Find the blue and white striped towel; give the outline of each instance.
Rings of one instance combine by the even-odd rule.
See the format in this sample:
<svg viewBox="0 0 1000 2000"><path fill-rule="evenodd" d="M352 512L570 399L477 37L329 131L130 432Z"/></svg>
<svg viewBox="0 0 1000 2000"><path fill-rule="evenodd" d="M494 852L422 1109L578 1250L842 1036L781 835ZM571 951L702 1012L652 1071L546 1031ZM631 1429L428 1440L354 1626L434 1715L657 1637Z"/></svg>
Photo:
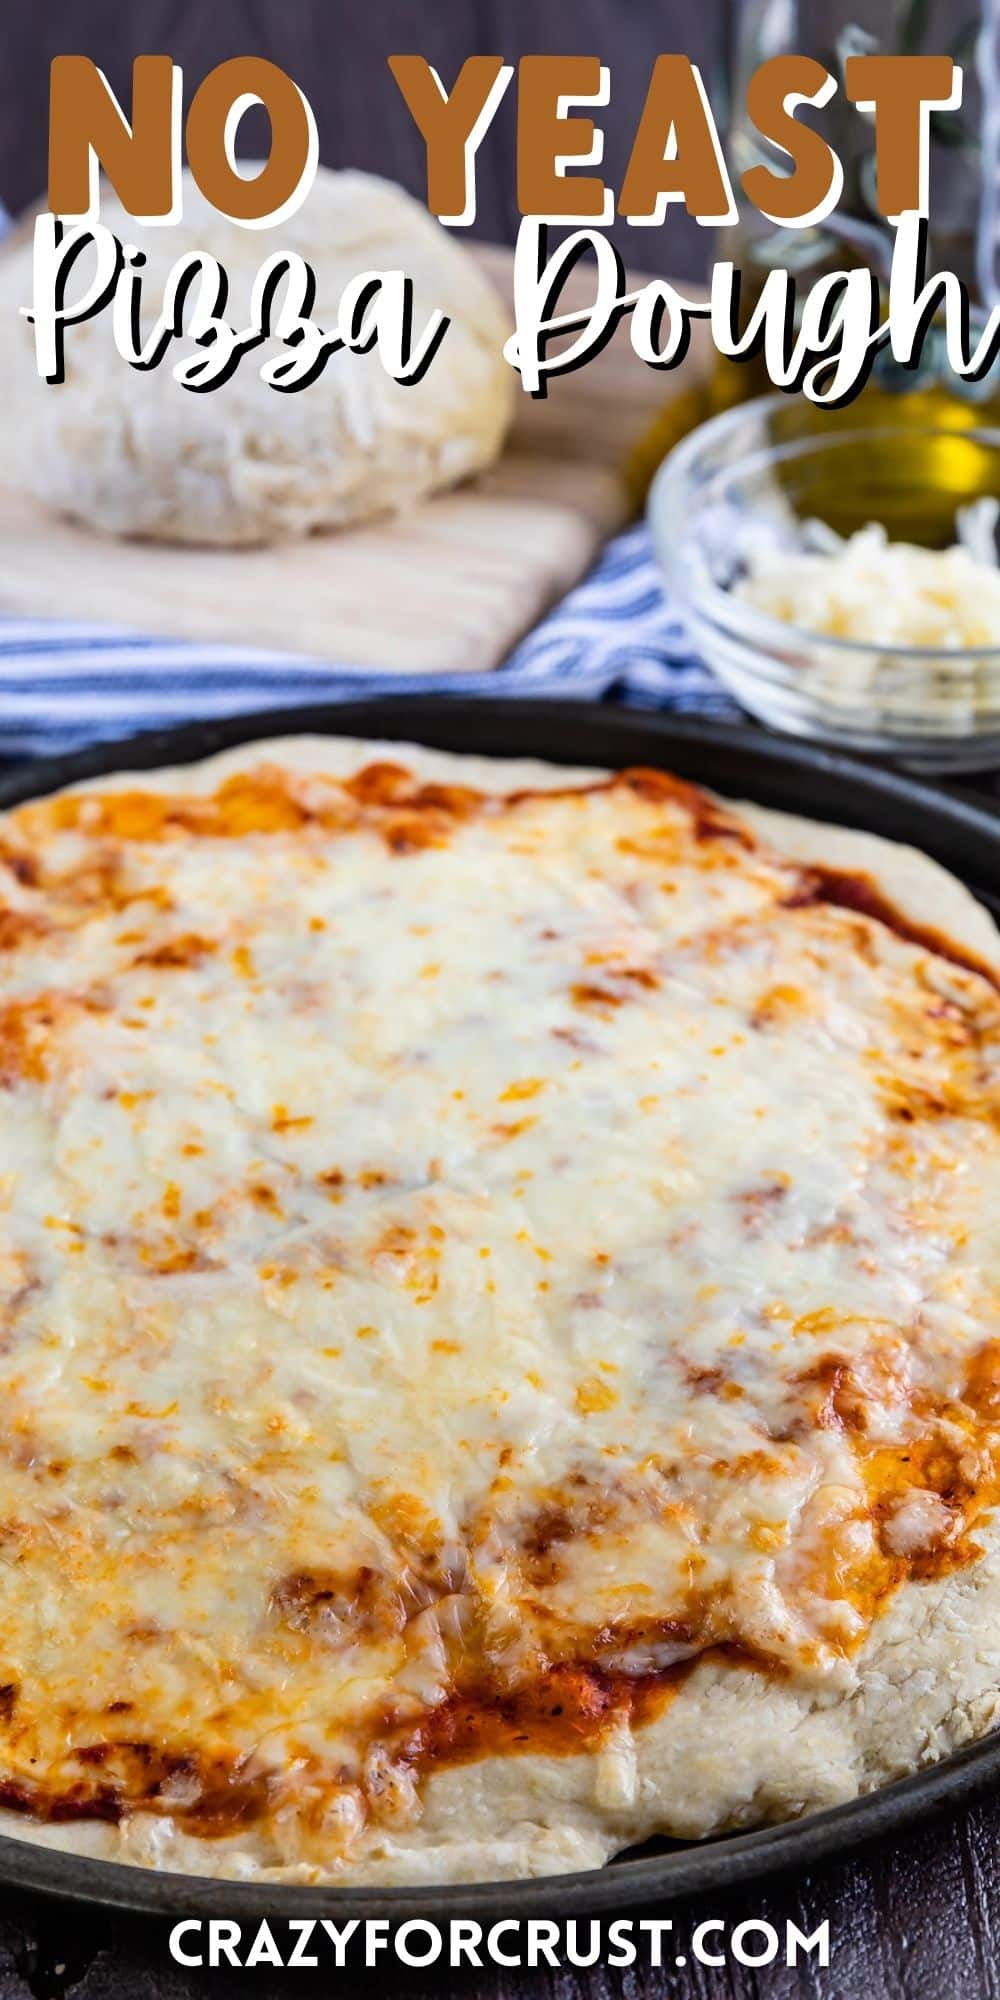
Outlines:
<svg viewBox="0 0 1000 2000"><path fill-rule="evenodd" d="M148 728L266 708L395 693L447 693L618 700L719 716L738 712L704 665L693 653L681 621L666 600L647 532L638 526L612 540L589 575L516 648L505 663L490 672L406 675L234 646L152 638L119 628L42 620L0 619L0 758L59 752Z"/></svg>

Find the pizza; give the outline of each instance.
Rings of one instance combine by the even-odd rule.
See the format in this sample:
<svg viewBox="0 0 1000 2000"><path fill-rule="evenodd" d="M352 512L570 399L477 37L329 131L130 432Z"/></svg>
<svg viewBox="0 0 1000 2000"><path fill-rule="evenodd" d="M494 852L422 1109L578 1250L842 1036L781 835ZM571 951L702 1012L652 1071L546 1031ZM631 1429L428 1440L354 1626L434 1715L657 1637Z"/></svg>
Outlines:
<svg viewBox="0 0 1000 2000"><path fill-rule="evenodd" d="M655 1834L686 1840L800 1814L847 1799L937 1758L993 1725L1000 1701L1000 950L990 918L933 862L889 843L728 803L654 769L588 773L455 757L405 746L303 738L249 745L194 767L98 780L24 805L0 818L0 1808L7 1833L152 1867L303 1882L420 1883L586 1869Z"/></svg>

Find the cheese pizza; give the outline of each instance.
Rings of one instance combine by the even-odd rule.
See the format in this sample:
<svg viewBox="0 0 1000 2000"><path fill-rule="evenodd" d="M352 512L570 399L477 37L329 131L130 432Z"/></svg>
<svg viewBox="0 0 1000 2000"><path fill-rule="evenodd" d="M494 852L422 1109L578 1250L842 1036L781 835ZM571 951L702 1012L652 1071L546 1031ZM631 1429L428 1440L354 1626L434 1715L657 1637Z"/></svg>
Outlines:
<svg viewBox="0 0 1000 2000"><path fill-rule="evenodd" d="M0 820L0 1825L17 1836L160 1868L307 1882L384 1883L496 1878L588 1867L652 1835L692 1838L831 1805L936 1758L994 1723L1000 1681L1000 953L991 921L956 882L908 849L726 803L657 771L567 772L382 745L305 738L249 745L196 767L102 780L23 805Z"/></svg>

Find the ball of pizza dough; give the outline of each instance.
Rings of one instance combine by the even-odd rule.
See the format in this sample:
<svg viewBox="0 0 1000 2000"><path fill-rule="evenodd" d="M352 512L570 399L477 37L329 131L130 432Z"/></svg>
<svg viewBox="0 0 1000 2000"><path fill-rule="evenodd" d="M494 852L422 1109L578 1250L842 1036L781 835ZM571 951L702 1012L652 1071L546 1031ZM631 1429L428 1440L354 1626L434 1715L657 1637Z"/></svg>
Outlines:
<svg viewBox="0 0 1000 2000"><path fill-rule="evenodd" d="M249 325L251 288L261 262L278 250L296 251L313 267L318 287L310 318L333 331L344 286L365 271L402 270L414 281L414 340L437 307L451 322L423 380L406 387L393 382L377 354L335 353L315 382L296 393L280 393L259 379L260 363L284 350L276 341L245 354L231 380L207 393L194 393L172 380L172 364L196 351L189 337L174 342L158 369L139 373L116 351L108 309L66 332L66 381L49 386L36 375L33 332L17 309L32 298L31 245L6 258L0 271L0 362L8 387L5 478L65 514L111 534L193 544L260 544L396 513L492 464L500 450L512 411L514 377L501 352L510 324L498 293L470 252L400 188L376 176L322 169L300 210L273 232L240 228L213 210L185 174L183 222L169 228L140 227L109 195L102 203L101 218L123 242L143 249L143 335L156 324L168 270L186 250L212 252L230 276L229 302L222 316L236 328Z"/></svg>

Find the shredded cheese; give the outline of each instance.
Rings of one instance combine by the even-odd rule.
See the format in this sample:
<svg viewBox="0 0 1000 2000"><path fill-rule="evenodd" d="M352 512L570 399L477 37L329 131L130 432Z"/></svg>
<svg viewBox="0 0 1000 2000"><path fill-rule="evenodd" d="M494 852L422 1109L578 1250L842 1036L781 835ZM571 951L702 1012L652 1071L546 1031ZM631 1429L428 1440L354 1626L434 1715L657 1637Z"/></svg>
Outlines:
<svg viewBox="0 0 1000 2000"><path fill-rule="evenodd" d="M885 646L919 646L957 652L1000 645L1000 577L991 535L998 503L988 501L968 510L958 524L960 540L941 551L889 539L884 526L873 522L843 541L820 523L807 523L806 546L796 549L761 544L750 551L747 571L734 587L737 595L760 611L810 632ZM984 507L991 509L987 533Z"/></svg>

